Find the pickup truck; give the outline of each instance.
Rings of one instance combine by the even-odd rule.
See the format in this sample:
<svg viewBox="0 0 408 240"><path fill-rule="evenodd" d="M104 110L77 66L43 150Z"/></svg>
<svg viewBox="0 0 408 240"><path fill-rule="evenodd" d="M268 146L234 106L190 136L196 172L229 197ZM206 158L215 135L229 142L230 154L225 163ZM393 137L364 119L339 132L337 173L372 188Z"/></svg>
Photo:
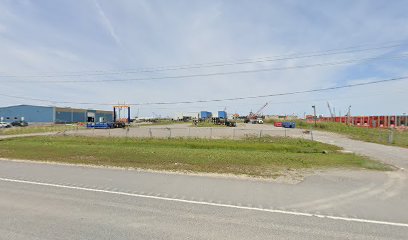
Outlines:
<svg viewBox="0 0 408 240"><path fill-rule="evenodd" d="M9 128L13 126L9 123L4 122L0 122L0 128Z"/></svg>

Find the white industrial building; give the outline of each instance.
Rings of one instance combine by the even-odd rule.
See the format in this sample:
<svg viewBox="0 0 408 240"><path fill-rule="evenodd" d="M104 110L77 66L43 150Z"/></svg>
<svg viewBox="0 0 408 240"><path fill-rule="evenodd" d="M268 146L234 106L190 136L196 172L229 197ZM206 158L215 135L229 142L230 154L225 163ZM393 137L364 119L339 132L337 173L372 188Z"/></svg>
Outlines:
<svg viewBox="0 0 408 240"><path fill-rule="evenodd" d="M180 112L175 114L174 120L181 121L185 120L186 119L192 119L192 120L200 118L199 117L199 113L197 112Z"/></svg>

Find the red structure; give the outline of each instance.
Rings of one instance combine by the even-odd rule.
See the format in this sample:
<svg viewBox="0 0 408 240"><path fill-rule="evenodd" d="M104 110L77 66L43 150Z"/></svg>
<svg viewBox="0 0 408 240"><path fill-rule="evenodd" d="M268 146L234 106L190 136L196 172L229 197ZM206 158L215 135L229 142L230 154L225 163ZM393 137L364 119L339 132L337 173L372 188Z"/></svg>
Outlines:
<svg viewBox="0 0 408 240"><path fill-rule="evenodd" d="M398 115L392 116L384 115L382 116L353 116L347 117L349 116L337 117L322 117L318 118L318 122L335 122L347 124L356 126L374 128L394 128L403 127L401 128L407 127L408 121L408 116L404 115L405 116L396 116ZM312 119L306 119L309 121Z"/></svg>

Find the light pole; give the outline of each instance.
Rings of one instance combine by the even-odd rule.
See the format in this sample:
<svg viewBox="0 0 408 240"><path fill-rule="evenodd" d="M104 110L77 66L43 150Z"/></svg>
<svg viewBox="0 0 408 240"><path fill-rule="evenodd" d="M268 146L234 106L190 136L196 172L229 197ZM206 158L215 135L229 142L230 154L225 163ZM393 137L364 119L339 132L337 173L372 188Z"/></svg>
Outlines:
<svg viewBox="0 0 408 240"><path fill-rule="evenodd" d="M317 119L316 112L316 107L314 104L312 107L314 110L314 124L316 128L317 126L317 122L316 124Z"/></svg>

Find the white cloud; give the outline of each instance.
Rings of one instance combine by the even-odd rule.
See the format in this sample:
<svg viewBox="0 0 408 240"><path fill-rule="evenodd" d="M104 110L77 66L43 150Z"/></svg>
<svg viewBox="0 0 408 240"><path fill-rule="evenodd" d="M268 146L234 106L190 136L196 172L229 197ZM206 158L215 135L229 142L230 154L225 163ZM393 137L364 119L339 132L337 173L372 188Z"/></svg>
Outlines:
<svg viewBox="0 0 408 240"><path fill-rule="evenodd" d="M115 41L117 44L121 46L122 44L120 39L116 33L114 28L110 20L105 13L100 4L98 1L99 0L94 0L95 5L98 12L101 18L102 24L105 26L109 33Z"/></svg>
<svg viewBox="0 0 408 240"><path fill-rule="evenodd" d="M0 4L0 22L0 72L28 75L40 72L101 71L198 63L312 52L368 44L374 46L390 41L407 39L408 35L405 13L407 3L386 4L382 0L375 3L370 1L314 2L287 1L283 2L269 1L209 1L204 2L178 1L74 1L35 2L22 6L12 2ZM92 102L129 102L133 103L209 99L259 95L340 85L360 80L388 78L405 74L408 65L402 60L323 67L185 79L168 79L144 82L60 84L24 84L10 83L0 91L29 97L46 98L63 101ZM384 88L384 93L389 95L386 100L379 97L371 97L372 92L378 92L379 86L324 92L253 100L187 105L142 107L141 113L149 115L153 112L164 115L186 110L191 111L205 108L213 111L224 108L244 113L258 108L267 101L273 102L266 113L302 113L309 110L312 103L318 104L320 109L326 109L325 99L332 101L340 110L352 104L354 113L366 113L378 111L402 112L405 97L395 92L392 87ZM213 72L232 71L272 67L285 67L363 57L371 55L379 56L407 52L407 46L394 49L311 58L209 69L198 69L178 71L108 75L96 77L82 76L74 78L62 77L50 78L57 80L71 79L84 80L136 78L154 76L169 76ZM15 104L16 100L3 98L0 105ZM396 86L401 89L408 88L406 81ZM361 97L356 100L353 96Z"/></svg>

